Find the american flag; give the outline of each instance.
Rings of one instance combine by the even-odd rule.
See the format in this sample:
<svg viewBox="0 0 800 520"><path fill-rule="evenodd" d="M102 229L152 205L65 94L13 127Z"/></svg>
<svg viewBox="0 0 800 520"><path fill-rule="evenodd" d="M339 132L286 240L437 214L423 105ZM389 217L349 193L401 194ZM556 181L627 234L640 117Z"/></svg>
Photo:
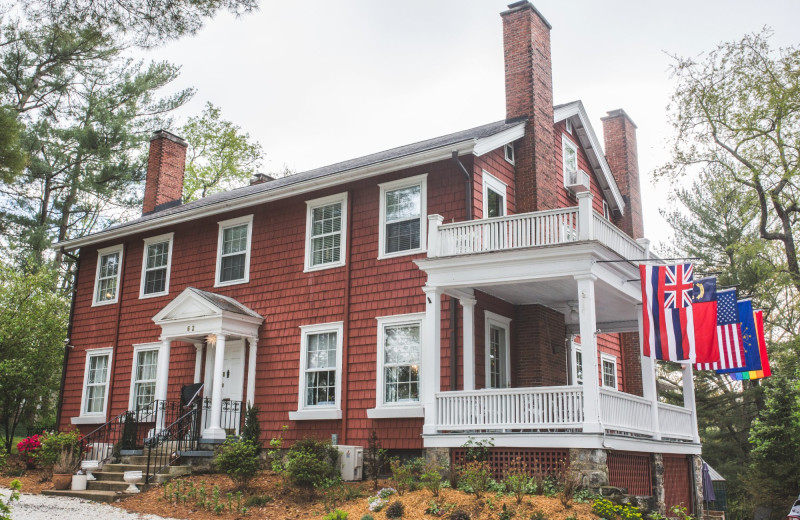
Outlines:
<svg viewBox="0 0 800 520"><path fill-rule="evenodd" d="M717 290L717 335L720 358L719 363L702 363L694 365L697 370L723 370L743 367L745 362L740 323L737 305L737 293L735 289Z"/></svg>

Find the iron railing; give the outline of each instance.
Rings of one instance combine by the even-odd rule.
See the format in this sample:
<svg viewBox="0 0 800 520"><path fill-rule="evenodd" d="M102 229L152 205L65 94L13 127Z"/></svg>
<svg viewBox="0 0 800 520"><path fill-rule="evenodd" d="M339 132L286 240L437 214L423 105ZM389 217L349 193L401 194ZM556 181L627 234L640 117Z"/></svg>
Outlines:
<svg viewBox="0 0 800 520"><path fill-rule="evenodd" d="M151 437L145 439L145 448L147 452L147 466L145 474L145 484L152 483L157 474L174 463L181 457L181 453L187 451L194 451L198 449L200 434L198 408L194 403L189 409L184 408L185 413Z"/></svg>
<svg viewBox="0 0 800 520"><path fill-rule="evenodd" d="M241 430L243 415L242 416L243 405L243 401L233 401L228 399L224 399L221 404L220 421L220 427L226 431L228 435L237 435ZM210 427L211 413L211 398L204 398L203 403L204 428Z"/></svg>

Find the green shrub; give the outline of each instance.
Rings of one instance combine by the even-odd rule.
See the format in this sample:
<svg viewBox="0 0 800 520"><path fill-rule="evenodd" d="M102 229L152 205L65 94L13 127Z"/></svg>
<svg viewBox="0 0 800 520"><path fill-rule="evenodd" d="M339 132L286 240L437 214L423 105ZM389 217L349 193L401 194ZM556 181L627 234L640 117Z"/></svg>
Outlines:
<svg viewBox="0 0 800 520"><path fill-rule="evenodd" d="M348 516L348 513L337 509L323 516L323 520L347 520Z"/></svg>
<svg viewBox="0 0 800 520"><path fill-rule="evenodd" d="M374 520L374 518L372 515L366 514L362 516L360 520Z"/></svg>
<svg viewBox="0 0 800 520"><path fill-rule="evenodd" d="M255 477L259 469L260 463L257 447L250 440L241 440L229 437L220 448L215 458L215 464L218 469L228 475L239 488L246 488L253 477Z"/></svg>
<svg viewBox="0 0 800 520"><path fill-rule="evenodd" d="M515 514L515 512L507 507L507 504L503 504L501 511L498 514L498 520L511 520L511 519Z"/></svg>
<svg viewBox="0 0 800 520"><path fill-rule="evenodd" d="M532 480L528 473L528 469L526 463L519 458L515 458L505 469L503 482L507 491L515 496L517 504L521 504L524 496L530 487Z"/></svg>
<svg viewBox="0 0 800 520"><path fill-rule="evenodd" d="M388 519L398 519L402 517L404 513L404 506L400 501L395 501L390 504L386 509L385 514Z"/></svg>
<svg viewBox="0 0 800 520"><path fill-rule="evenodd" d="M19 501L20 496L19 491L22 487L20 482L17 478L10 482L10 487L11 493L5 501L1 495L0 498L0 520L12 520L11 515L11 504L15 501Z"/></svg>
<svg viewBox="0 0 800 520"><path fill-rule="evenodd" d="M245 505L248 507L252 507L263 506L274 501L273 497L266 495L253 495L246 500Z"/></svg>
<svg viewBox="0 0 800 520"><path fill-rule="evenodd" d="M390 467L392 474L392 478L398 493L401 497L404 493L404 492L412 487L414 483L414 467L409 463L404 463L396 458L391 461Z"/></svg>
<svg viewBox="0 0 800 520"><path fill-rule="evenodd" d="M258 416L259 414L259 408L248 403L245 418L245 423L241 433L242 440L247 440L253 443L257 449L257 453L260 453L262 448L261 437L261 430Z"/></svg>
<svg viewBox="0 0 800 520"><path fill-rule="evenodd" d="M485 439L477 441L471 438L461 446L465 449L465 462L481 462L488 461L491 448L495 446L492 439Z"/></svg>
<svg viewBox="0 0 800 520"><path fill-rule="evenodd" d="M536 510L531 514L530 519L531 520L547 520L547 516L541 511L540 510Z"/></svg>
<svg viewBox="0 0 800 520"><path fill-rule="evenodd" d="M618 517L624 520L642 520L642 515L638 508L629 504L619 505L615 505L609 500L602 498L595 500L592 506L592 512L601 517L607 520L614 520Z"/></svg>
<svg viewBox="0 0 800 520"><path fill-rule="evenodd" d="M425 470L420 477L421 484L432 493L434 497L438 497L442 482L441 472L442 468L438 463L432 461L426 465Z"/></svg>
<svg viewBox="0 0 800 520"><path fill-rule="evenodd" d="M35 455L36 460L41 466L52 469L62 456L62 452L70 451L80 454L80 446L79 442L80 436L79 430L75 429L70 431L50 433L45 434L39 438L41 445Z"/></svg>
<svg viewBox="0 0 800 520"><path fill-rule="evenodd" d="M269 442L270 448L267 452L267 457L271 468L275 473L283 474L285 467L283 456L283 442L284 444L283 434L288 431L289 426L284 424L281 428L281 432L277 437L273 437Z"/></svg>
<svg viewBox="0 0 800 520"><path fill-rule="evenodd" d="M484 461L474 461L468 463L462 468L460 478L461 483L465 486L480 499L487 491L491 483L491 473L488 462Z"/></svg>
<svg viewBox="0 0 800 520"><path fill-rule="evenodd" d="M379 486L378 481L381 469L385 463L386 455L386 450L382 448L382 444L375 430L372 430L368 440L368 445L364 455L367 474L373 482L373 490L377 490Z"/></svg>
<svg viewBox="0 0 800 520"><path fill-rule="evenodd" d="M337 464L339 455L338 450L327 441L321 441L307 438L298 441L289 449L285 469L291 483L313 495L314 489L322 486L324 482L338 479L339 475Z"/></svg>
<svg viewBox="0 0 800 520"><path fill-rule="evenodd" d="M470 520L470 516L469 513L464 510L460 509L457 509L451 513L449 519L450 520Z"/></svg>

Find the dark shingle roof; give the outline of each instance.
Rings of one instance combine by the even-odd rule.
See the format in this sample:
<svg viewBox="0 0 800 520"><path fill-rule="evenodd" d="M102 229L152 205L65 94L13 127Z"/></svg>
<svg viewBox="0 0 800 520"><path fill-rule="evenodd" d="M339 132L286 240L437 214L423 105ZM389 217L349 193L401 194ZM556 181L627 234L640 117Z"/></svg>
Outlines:
<svg viewBox="0 0 800 520"><path fill-rule="evenodd" d="M192 287L187 287L187 289L200 296L208 301L223 311L249 316L257 318L263 318L260 315L232 298L214 293L205 291Z"/></svg>

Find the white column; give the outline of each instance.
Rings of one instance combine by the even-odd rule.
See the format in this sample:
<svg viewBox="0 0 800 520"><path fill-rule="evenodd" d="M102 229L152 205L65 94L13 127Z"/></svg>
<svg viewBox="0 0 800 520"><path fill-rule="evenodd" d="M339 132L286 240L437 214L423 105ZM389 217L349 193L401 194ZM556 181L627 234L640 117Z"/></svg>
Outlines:
<svg viewBox="0 0 800 520"><path fill-rule="evenodd" d="M249 348L248 369L246 398L247 404L252 406L254 402L255 387L257 350L257 337L247 337Z"/></svg>
<svg viewBox="0 0 800 520"><path fill-rule="evenodd" d="M203 344L201 343L195 343L194 345L196 349L195 368L194 374L193 383L199 383L201 379Z"/></svg>
<svg viewBox="0 0 800 520"><path fill-rule="evenodd" d="M477 300L464 298L459 300L463 310L463 390L468 391L475 389L475 341L474 318L474 308Z"/></svg>
<svg viewBox="0 0 800 520"><path fill-rule="evenodd" d="M167 398L171 338L161 338L162 344L158 354L157 365L157 374L155 396L156 401L155 406L161 409L160 413L157 413L157 423L156 427L158 431L164 429L164 411L166 407L164 402Z"/></svg>
<svg viewBox="0 0 800 520"><path fill-rule="evenodd" d="M594 285L596 278L593 274L575 276L578 288L579 317L583 370L584 432L601 432L598 371L598 354L596 336L596 317Z"/></svg>
<svg viewBox="0 0 800 520"><path fill-rule="evenodd" d="M593 215L592 206L593 194L589 191L577 193L578 203L578 240L590 240L594 239L593 226Z"/></svg>
<svg viewBox="0 0 800 520"><path fill-rule="evenodd" d="M439 226L441 226L443 222L443 216L436 214L428 215L428 231L427 238L428 242L427 247L427 256L430 258L439 256L440 249L439 234Z"/></svg>
<svg viewBox="0 0 800 520"><path fill-rule="evenodd" d="M211 407L209 412L210 416L207 420L209 427L202 432L203 439L213 439L224 440L226 436L224 431L221 427L221 422L222 385L225 344L225 335L217 336L212 384Z"/></svg>
<svg viewBox="0 0 800 520"><path fill-rule="evenodd" d="M439 289L430 287L423 287L426 300L426 316L424 336L422 343L422 365L421 369L422 379L422 402L424 407L425 421L423 428L423 434L434 434L436 430L436 420L437 416L435 395L440 389L441 382L440 377L441 351L441 293Z"/></svg>
<svg viewBox="0 0 800 520"><path fill-rule="evenodd" d="M683 386L684 408L691 411L692 427L692 433L694 442L699 442L696 407L695 400L695 391L693 377L693 368L691 363L682 364L683 371L682 375L683 379Z"/></svg>
<svg viewBox="0 0 800 520"><path fill-rule="evenodd" d="M637 304L636 307L638 326L638 331L640 350L640 357L642 377L643 393L643 397L650 401L651 425L653 438L657 440L661 438L658 411L658 395L656 381L656 371L655 373L656 361L652 357L644 355L643 338L644 339L642 313L642 304Z"/></svg>

